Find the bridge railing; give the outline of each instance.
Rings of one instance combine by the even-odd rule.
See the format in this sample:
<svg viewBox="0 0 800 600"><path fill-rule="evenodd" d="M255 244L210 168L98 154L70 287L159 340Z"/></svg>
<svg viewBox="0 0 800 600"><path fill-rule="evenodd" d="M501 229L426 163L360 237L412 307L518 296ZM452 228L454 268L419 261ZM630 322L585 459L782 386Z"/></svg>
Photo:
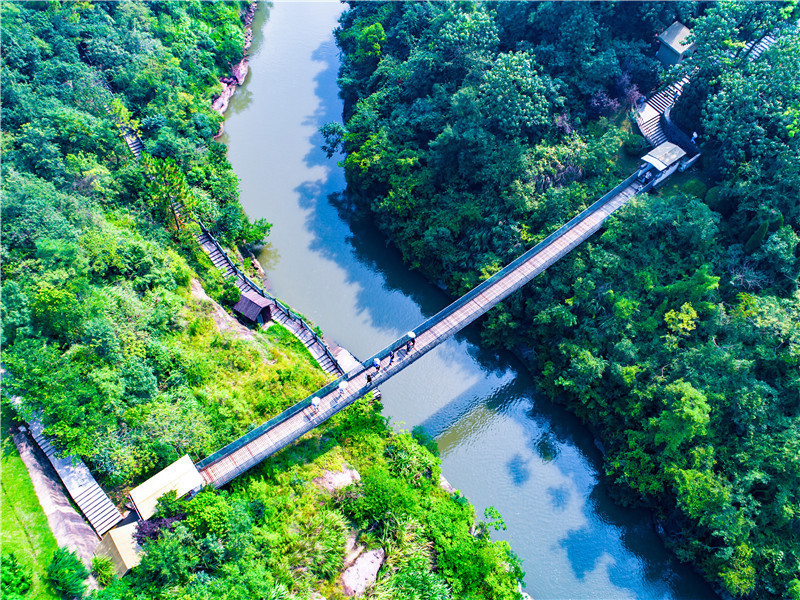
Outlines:
<svg viewBox="0 0 800 600"><path fill-rule="evenodd" d="M344 373L334 355L318 334L304 319L275 297L267 292L257 284L246 274L242 271L239 267L229 256L218 240L205 226L199 219L196 221L200 227L202 232L208 237L214 246L224 257L226 261L232 268L238 277L241 277L252 289L263 297L268 299L281 311L289 318L298 323L302 328L310 333L315 341L322 349L325 354L332 362L339 372Z"/></svg>
<svg viewBox="0 0 800 600"><path fill-rule="evenodd" d="M469 292L411 331L417 336L449 316L481 294L555 240L590 215L598 210L637 179L634 173L579 214L518 258L474 288ZM261 425L197 463L196 468L204 469L253 441L275 426L310 407L314 398L322 398L336 390L341 382L346 382L370 367L374 359L382 360L407 342L410 337L406 334L353 369L282 412ZM370 384L348 394L351 400L374 388L376 384Z"/></svg>
<svg viewBox="0 0 800 600"><path fill-rule="evenodd" d="M463 296L428 319L412 331L416 335L432 327L437 323L445 319L486 291L499 281L504 278L569 230L602 207L610 200L636 180L636 173L634 173L572 219L529 250L507 265L502 269L485 280ZM383 352L388 353L393 347L387 347ZM407 336L400 342L405 343Z"/></svg>

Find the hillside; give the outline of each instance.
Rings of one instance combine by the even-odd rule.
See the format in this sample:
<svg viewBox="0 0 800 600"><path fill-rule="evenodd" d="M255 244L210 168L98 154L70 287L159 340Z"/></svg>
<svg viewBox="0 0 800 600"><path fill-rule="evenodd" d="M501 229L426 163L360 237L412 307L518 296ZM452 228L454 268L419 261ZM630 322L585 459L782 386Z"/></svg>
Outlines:
<svg viewBox="0 0 800 600"><path fill-rule="evenodd" d="M620 503L649 506L659 518L665 537L680 558L697 566L711 582L733 595L760 598L800 598L800 306L800 203L800 149L797 132L800 42L795 4L575 3L358 3L344 14L336 37L344 56L339 81L345 104L345 126L325 126L326 148L345 150L344 166L351 195L401 251L407 263L458 296L500 269L631 173L647 145L633 130L628 110L664 80L690 73L695 79L674 111L678 123L701 136L702 168L673 180L657 194L638 198L616 216L606 230L492 311L483 322L483 341L517 351L540 376L543 388L595 429L604 448L606 471ZM677 19L691 26L700 48L691 59L669 74L656 62L654 36ZM747 60L746 44L774 31L779 41L754 61Z"/></svg>
<svg viewBox="0 0 800 600"><path fill-rule="evenodd" d="M238 202L237 179L226 158L226 148L213 140L222 118L210 108L230 67L242 58L246 2L123 2L3 3L2 332L5 395L21 395L20 419L38 413L54 443L63 453L81 456L110 495L121 502L126 491L186 453L198 460L321 387L327 377L300 343L278 324L257 332L237 324L220 310L238 300L238 291L214 267L195 241L196 226L176 218L170 205L176 201L204 221L221 241L232 248L260 243L271 227L265 222L250 223ZM369 598L518 598L519 562L506 544L491 542L489 529L500 524L491 511L481 523L465 498L440 487L436 446L423 436L392 432L380 414L380 404L368 397L219 493L207 489L187 503L166 497L155 519L139 527L144 559L129 575L88 596L95 598L274 598L344 597L339 576L360 552L386 558ZM120 134L114 118L137 130L145 145L142 161L136 160ZM328 490L320 481L349 467L361 474L345 488ZM25 557L40 590L48 557Z"/></svg>

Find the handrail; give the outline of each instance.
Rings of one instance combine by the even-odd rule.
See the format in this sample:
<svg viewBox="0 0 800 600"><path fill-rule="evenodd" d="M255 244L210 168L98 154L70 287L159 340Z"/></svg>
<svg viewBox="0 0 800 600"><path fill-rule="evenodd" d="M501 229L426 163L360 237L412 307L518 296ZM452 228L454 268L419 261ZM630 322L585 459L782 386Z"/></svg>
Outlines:
<svg viewBox="0 0 800 600"><path fill-rule="evenodd" d="M205 226L199 219L196 221L205 235L207 235L215 247L223 256L233 269L236 274L246 281L249 286L263 297L270 299L288 318L300 323L301 327L311 333L315 343L321 347L324 353L332 362L338 372L343 373L344 372L335 356L313 328L301 317L275 297L264 290L259 286L234 263L217 239Z"/></svg>
<svg viewBox="0 0 800 600"><path fill-rule="evenodd" d="M411 331L417 335L444 319L478 296L543 249L591 214L598 210L621 191L630 185L636 178L636 173L634 173L602 197L536 245L474 288ZM391 347L385 349L387 354Z"/></svg>
<svg viewBox="0 0 800 600"><path fill-rule="evenodd" d="M416 335L432 327L478 296L580 222L598 210L610 200L636 180L637 173L634 173L557 230L499 271L411 331ZM211 465L246 445L276 425L293 416L310 406L314 398L322 398L337 388L341 382L347 381L361 373L371 365L374 359L382 360L392 351L408 341L410 337L406 334L356 367L285 410L271 419L197 463L196 467L200 470ZM366 385L350 395L351 402L376 385Z"/></svg>

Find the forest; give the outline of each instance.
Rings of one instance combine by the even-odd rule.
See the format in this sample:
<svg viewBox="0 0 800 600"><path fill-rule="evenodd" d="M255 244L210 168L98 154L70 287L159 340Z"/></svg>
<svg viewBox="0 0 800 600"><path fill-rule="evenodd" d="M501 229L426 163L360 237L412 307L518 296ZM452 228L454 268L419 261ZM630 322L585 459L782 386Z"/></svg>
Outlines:
<svg viewBox="0 0 800 600"><path fill-rule="evenodd" d="M342 149L349 193L401 252L407 264L458 297L537 243L631 173L649 146L636 130L632 114L640 98L688 74L692 79L671 114L683 131L698 133L702 156L694 170L674 177L656 193L635 198L595 237L489 313L482 323L483 341L523 356L548 394L571 409L596 432L618 503L652 509L664 538L680 559L695 565L718 589L737 597L765 599L800 598L800 146L800 13L796 2L661 3L351 2L335 34L343 56L338 83L345 103L344 126L332 122L322 129L330 156ZM677 20L688 25L699 49L681 64L665 70L656 59L656 35ZM753 61L748 45L772 33L778 41Z"/></svg>
<svg viewBox="0 0 800 600"><path fill-rule="evenodd" d="M186 453L197 461L321 387L328 378L297 339L277 324L264 331L239 327L218 306L230 308L240 292L216 270L195 240L187 215L199 218L234 253L264 240L270 223L248 221L238 201L238 181L226 157L226 147L213 140L223 118L210 109L232 64L241 61L246 32L242 17L250 2L194 1L2 2L2 296L3 428L37 416L60 453L81 457L107 492L121 505L130 489ZM382 548L387 558L368 597L445 600L451 598L519 599L520 563L506 543L492 541L489 532L504 525L494 510L479 521L465 497L441 489L436 445L422 433L395 433L380 413L381 403L368 397L220 492L205 490L189 502L165 496L154 519L140 525L137 535L144 552L141 564L121 580L101 560L94 567L101 589L86 592L87 569L63 547L40 557L6 543L6 513L23 510L20 497L6 496L6 485L16 485L3 470L3 598L212 598L216 599L342 597L338 581L349 540L369 550ZM361 480L331 494L312 481L323 473L349 465L360 472ZM120 134L117 122L134 130L145 144L142 160L136 160ZM3 437L4 455L15 452ZM183 207L183 218L172 211L175 203Z"/></svg>

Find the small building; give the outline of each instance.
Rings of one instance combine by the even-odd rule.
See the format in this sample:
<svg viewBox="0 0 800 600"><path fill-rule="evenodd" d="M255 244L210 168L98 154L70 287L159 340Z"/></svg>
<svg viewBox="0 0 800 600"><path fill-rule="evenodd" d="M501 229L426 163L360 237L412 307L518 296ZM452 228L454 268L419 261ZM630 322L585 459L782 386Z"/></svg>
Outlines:
<svg viewBox="0 0 800 600"><path fill-rule="evenodd" d="M134 537L138 523L134 521L115 528L109 531L95 549L94 554L98 556L105 556L111 559L118 577L122 577L134 567L138 565L141 559L142 549L136 541Z"/></svg>
<svg viewBox="0 0 800 600"><path fill-rule="evenodd" d="M243 291L239 300L232 309L250 321L256 322L260 325L270 320L271 316L271 308L272 302L268 299L255 292L249 291Z"/></svg>
<svg viewBox="0 0 800 600"><path fill-rule="evenodd" d="M159 497L174 490L179 498L193 491L199 491L205 482L189 456L185 455L181 458L135 488L130 491L129 497L140 519L145 521L154 515Z"/></svg>
<svg viewBox="0 0 800 600"><path fill-rule="evenodd" d="M694 52L697 47L696 42L688 43L687 40L690 34L690 29L681 23L676 21L657 37L660 42L660 46L656 56L666 68L679 63L685 57Z"/></svg>
<svg viewBox="0 0 800 600"><path fill-rule="evenodd" d="M645 191L660 184L670 175L681 166L687 153L681 148L670 142L664 142L655 148L642 158L642 163L637 173L637 179L643 186L640 191Z"/></svg>

